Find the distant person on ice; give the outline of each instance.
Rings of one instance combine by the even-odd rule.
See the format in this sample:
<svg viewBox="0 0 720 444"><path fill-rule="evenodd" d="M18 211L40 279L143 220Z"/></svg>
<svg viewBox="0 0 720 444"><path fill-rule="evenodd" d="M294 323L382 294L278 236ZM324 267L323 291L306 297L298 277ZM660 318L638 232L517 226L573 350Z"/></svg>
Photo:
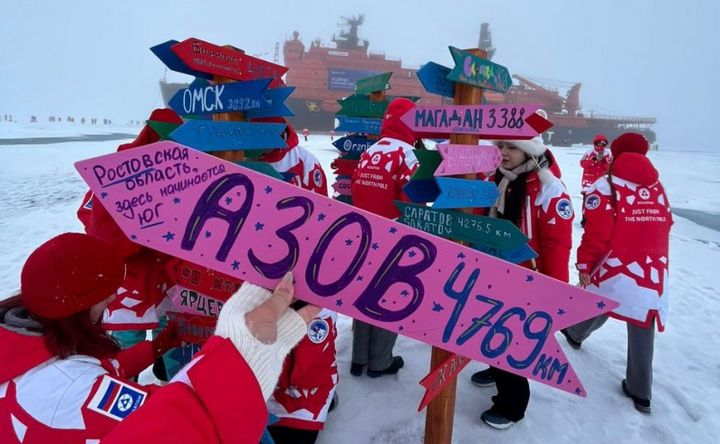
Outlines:
<svg viewBox="0 0 720 444"><path fill-rule="evenodd" d="M637 410L644 413L651 413L652 369L655 327L662 332L667 321L668 301L666 290L669 263L668 258L670 228L673 222L668 199L658 173L646 155L649 143L642 134L628 132L612 141L611 149L614 158L607 176L597 181L588 189L584 204L585 216L585 230L577 254L577 266L581 283L587 290L620 301L620 306L609 315L627 322L628 344L626 375L621 384L624 394L632 399ZM603 315L562 330L572 348L579 349L583 341L606 322L609 316Z"/></svg>
<svg viewBox="0 0 720 444"><path fill-rule="evenodd" d="M597 134L593 140L593 149L585 154L580 161L580 165L583 170L581 185L581 193L583 197L583 215L584 213L584 202L586 194L586 190L597 180L607 174L612 159L612 155L610 151L606 149L608 142L607 137L601 134ZM584 225L584 217L582 222Z"/></svg>
<svg viewBox="0 0 720 444"><path fill-rule="evenodd" d="M308 137L310 133L310 131L306 128L305 127L302 131L302 134L304 138L305 143L306 142L308 141Z"/></svg>
<svg viewBox="0 0 720 444"><path fill-rule="evenodd" d="M538 254L537 258L522 265L564 282L569 281L569 261L572 244L572 224L574 213L566 188L560 179L560 170L554 157L544 144L542 138L538 136L530 140L505 140L496 142L502 154L502 161L493 178L499 189L499 197L490 210L489 216L508 220L517 226L529 239L529 245ZM504 429L523 419L530 399L530 392L527 378L494 367L472 374L471 381L476 385L482 387L496 386L498 394L492 397L493 403L491 408L482 413L481 420L493 428Z"/></svg>
<svg viewBox="0 0 720 444"><path fill-rule="evenodd" d="M413 151L417 135L400 120L401 116L414 107L414 102L404 98L396 98L389 104L381 125L381 139L363 152L351 180L351 191L354 206L391 219L399 217L400 213L394 204L395 200L408 200L402 189L419 165ZM351 372L352 376L361 376L366 365L368 376L373 377L396 373L405 365L401 356L393 356L393 350L397 337L396 333L356 320L353 324L353 342Z"/></svg>

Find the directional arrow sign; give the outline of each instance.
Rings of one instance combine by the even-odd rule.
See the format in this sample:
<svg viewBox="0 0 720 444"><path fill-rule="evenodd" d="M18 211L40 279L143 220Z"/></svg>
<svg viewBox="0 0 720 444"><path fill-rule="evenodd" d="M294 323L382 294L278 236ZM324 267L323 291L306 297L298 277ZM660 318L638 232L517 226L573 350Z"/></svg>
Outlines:
<svg viewBox="0 0 720 444"><path fill-rule="evenodd" d="M411 180L403 187L403 191L412 202L419 203L434 202L440 193L440 189L439 189L435 179L426 179L424 180Z"/></svg>
<svg viewBox="0 0 720 444"><path fill-rule="evenodd" d="M384 73L358 80L354 87L355 94L367 94L386 90L390 89L389 80L393 73L391 72Z"/></svg>
<svg viewBox="0 0 720 444"><path fill-rule="evenodd" d="M267 89L263 94L263 100L265 103L263 107L256 109L251 109L245 113L245 117L249 119L269 117L276 117L293 116L294 112L285 104L285 101L295 89L295 85L290 87L282 87Z"/></svg>
<svg viewBox="0 0 720 444"><path fill-rule="evenodd" d="M503 93L507 91L513 83L511 77L506 67L499 65L488 60L462 51L454 47L450 46L449 48L455 63L455 66L447 76L447 79Z"/></svg>
<svg viewBox="0 0 720 444"><path fill-rule="evenodd" d="M339 194L349 196L351 195L351 179L347 178L342 178L338 177L336 181L332 186L333 190Z"/></svg>
<svg viewBox="0 0 720 444"><path fill-rule="evenodd" d="M504 104L502 105L465 105L427 106L419 105L405 113L401 119L409 128L422 135L459 134L474 134L486 139L530 139L552 127L552 123L535 112L541 105Z"/></svg>
<svg viewBox="0 0 720 444"><path fill-rule="evenodd" d="M436 181L441 192L439 196L433 204L433 209L460 208L468 208L489 207L493 205L498 196L498 190L496 184L492 182L456 178L436 177Z"/></svg>
<svg viewBox="0 0 720 444"><path fill-rule="evenodd" d="M488 249L493 248L499 251L513 253L522 247L527 245L528 239L515 225L506 220L464 213L456 211L440 210L433 209L426 206L400 202L394 202L401 214L398 221L402 223L443 238L469 242L477 246L481 246Z"/></svg>
<svg viewBox="0 0 720 444"><path fill-rule="evenodd" d="M417 180L432 179L437 168L440 164L442 159L438 151L430 150L418 150L417 148L414 152L419 164L417 169L412 176L412 180Z"/></svg>
<svg viewBox="0 0 720 444"><path fill-rule="evenodd" d="M150 49L169 69L174 71L205 79L212 80L213 76L205 72L192 69L185 64L171 49L175 45L179 43L177 40L169 40L168 41L150 48Z"/></svg>
<svg viewBox="0 0 720 444"><path fill-rule="evenodd" d="M372 145L375 141L369 141L366 137L352 136L348 136L337 139L332 143L340 152L345 153L361 153L367 150L368 147Z"/></svg>
<svg viewBox="0 0 720 444"><path fill-rule="evenodd" d="M334 130L338 131L371 134L379 134L382 120L380 119L357 117L352 117L336 115L340 125Z"/></svg>
<svg viewBox="0 0 720 444"><path fill-rule="evenodd" d="M502 158L499 150L494 146L465 145L451 144L439 144L437 147L439 152L442 157L442 161L434 172L435 176L445 176L462 174L483 173L495 171Z"/></svg>
<svg viewBox="0 0 720 444"><path fill-rule="evenodd" d="M161 140L167 140L170 134L182 124L159 121L150 121L150 120L146 122L150 128L157 133Z"/></svg>
<svg viewBox="0 0 720 444"><path fill-rule="evenodd" d="M206 152L230 150L260 150L272 148L282 148L287 146L281 135L287 125L280 123L258 123L238 122L204 121L192 120L187 122L174 131L170 136L176 142L189 145Z"/></svg>
<svg viewBox="0 0 720 444"><path fill-rule="evenodd" d="M379 118L383 117L389 103L389 100L375 101L371 101L368 96L356 94L337 101L341 105L341 109L336 113L339 115L363 117Z"/></svg>
<svg viewBox="0 0 720 444"><path fill-rule="evenodd" d="M424 387L426 391L422 399L418 408L418 412L423 410L444 388L447 384L454 380L459 373L471 362L471 359L457 354L450 354L443 362L424 378L420 381L420 385Z"/></svg>
<svg viewBox="0 0 720 444"><path fill-rule="evenodd" d="M249 80L263 78L272 78L276 82L287 72L288 68L250 56L239 50L214 44L194 38L189 38L171 47L172 51L180 58L185 65L194 70L237 80Z"/></svg>
<svg viewBox="0 0 720 444"><path fill-rule="evenodd" d="M471 245L471 247L477 250L513 263L522 263L537 257L537 253L527 244L525 244L512 250L506 250L493 246L477 244L479 245Z"/></svg>
<svg viewBox="0 0 720 444"><path fill-rule="evenodd" d="M286 272L293 270L295 297L380 327L584 397L584 389L553 332L615 309L619 303L552 278L384 218L266 176L174 142L165 141L75 163L78 171L107 209L143 195L140 203L124 212L109 212L125 235L137 244L266 288L274 288Z"/></svg>
<svg viewBox="0 0 720 444"><path fill-rule="evenodd" d="M269 104L263 97L262 93L270 83L272 78L210 85L205 79L197 79L191 83L188 88L181 89L169 100L168 105L180 115L216 113L239 112L269 108Z"/></svg>
<svg viewBox="0 0 720 444"><path fill-rule="evenodd" d="M432 62L428 62L417 71L417 76L426 91L429 93L452 98L454 97L455 83L447 78L448 75L451 71L451 69L442 65Z"/></svg>

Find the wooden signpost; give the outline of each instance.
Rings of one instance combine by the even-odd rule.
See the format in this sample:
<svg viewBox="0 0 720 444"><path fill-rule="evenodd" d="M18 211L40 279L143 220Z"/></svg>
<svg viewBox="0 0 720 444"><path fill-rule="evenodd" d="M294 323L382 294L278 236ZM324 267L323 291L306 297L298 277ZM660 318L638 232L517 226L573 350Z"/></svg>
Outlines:
<svg viewBox="0 0 720 444"><path fill-rule="evenodd" d="M366 137L360 136L347 136L338 139L333 142L333 146L334 146L342 153L361 153L365 151L370 146L375 142L370 140Z"/></svg>
<svg viewBox="0 0 720 444"><path fill-rule="evenodd" d="M502 158L499 150L494 146L461 145L449 144L437 144L439 154L442 156L442 161L437 167L434 173L435 176L442 176L463 174L484 173L494 172L499 164Z"/></svg>
<svg viewBox="0 0 720 444"><path fill-rule="evenodd" d="M442 159L438 151L430 150L419 150L415 149L414 153L418 161L419 165L418 167L412 176L412 180L425 180L433 178L436 170L441 163Z"/></svg>
<svg viewBox="0 0 720 444"><path fill-rule="evenodd" d="M179 143L189 145L206 152L214 152L230 150L263 150L286 146L281 136L287 125L279 123L254 123L239 121L213 121L189 120L171 133L169 137Z"/></svg>
<svg viewBox="0 0 720 444"><path fill-rule="evenodd" d="M417 71L417 76L424 88L427 92L445 97L454 98L455 83L447 78L451 71L451 69L434 62L428 62Z"/></svg>
<svg viewBox="0 0 720 444"><path fill-rule="evenodd" d="M188 115L244 111L269 107L269 103L263 99L262 93L273 79L262 79L221 84L211 84L203 79L197 79L186 88L181 89L168 101L168 105L180 115Z"/></svg>
<svg viewBox="0 0 720 444"><path fill-rule="evenodd" d="M390 101L386 100L373 101L367 96L354 94L354 95L337 101L341 106L341 108L337 115L362 117L379 118L383 117Z"/></svg>
<svg viewBox="0 0 720 444"><path fill-rule="evenodd" d="M492 206L497 199L498 195L498 188L494 182L476 180L472 175L468 178L460 178L436 177L436 182L440 190L440 194L433 204L433 209L464 208L486 208Z"/></svg>
<svg viewBox="0 0 720 444"><path fill-rule="evenodd" d="M334 130L337 131L355 133L363 133L376 135L380 133L381 119L376 118L354 117L338 115L336 117L339 122L339 126Z"/></svg>

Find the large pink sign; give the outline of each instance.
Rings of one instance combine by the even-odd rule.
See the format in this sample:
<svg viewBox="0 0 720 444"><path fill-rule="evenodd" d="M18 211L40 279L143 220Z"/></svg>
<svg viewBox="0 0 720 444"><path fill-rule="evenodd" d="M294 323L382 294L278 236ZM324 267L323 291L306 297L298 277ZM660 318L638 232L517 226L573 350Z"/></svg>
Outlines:
<svg viewBox="0 0 720 444"><path fill-rule="evenodd" d="M318 195L170 141L165 141L76 163L77 169L129 238L137 243L271 289L287 271L294 270L296 297L401 334L507 370L584 397L585 391L552 332L616 308L615 302L465 247Z"/></svg>

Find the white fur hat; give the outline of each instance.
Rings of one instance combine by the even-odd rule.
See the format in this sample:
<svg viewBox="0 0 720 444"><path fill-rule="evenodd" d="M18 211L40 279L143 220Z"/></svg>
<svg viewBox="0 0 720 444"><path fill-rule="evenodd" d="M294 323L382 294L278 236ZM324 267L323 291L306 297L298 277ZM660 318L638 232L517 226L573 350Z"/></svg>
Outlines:
<svg viewBox="0 0 720 444"><path fill-rule="evenodd" d="M540 135L528 140L496 140L494 144L505 143L510 144L516 147L524 152L529 155L534 157L538 157L545 153L547 149Z"/></svg>

